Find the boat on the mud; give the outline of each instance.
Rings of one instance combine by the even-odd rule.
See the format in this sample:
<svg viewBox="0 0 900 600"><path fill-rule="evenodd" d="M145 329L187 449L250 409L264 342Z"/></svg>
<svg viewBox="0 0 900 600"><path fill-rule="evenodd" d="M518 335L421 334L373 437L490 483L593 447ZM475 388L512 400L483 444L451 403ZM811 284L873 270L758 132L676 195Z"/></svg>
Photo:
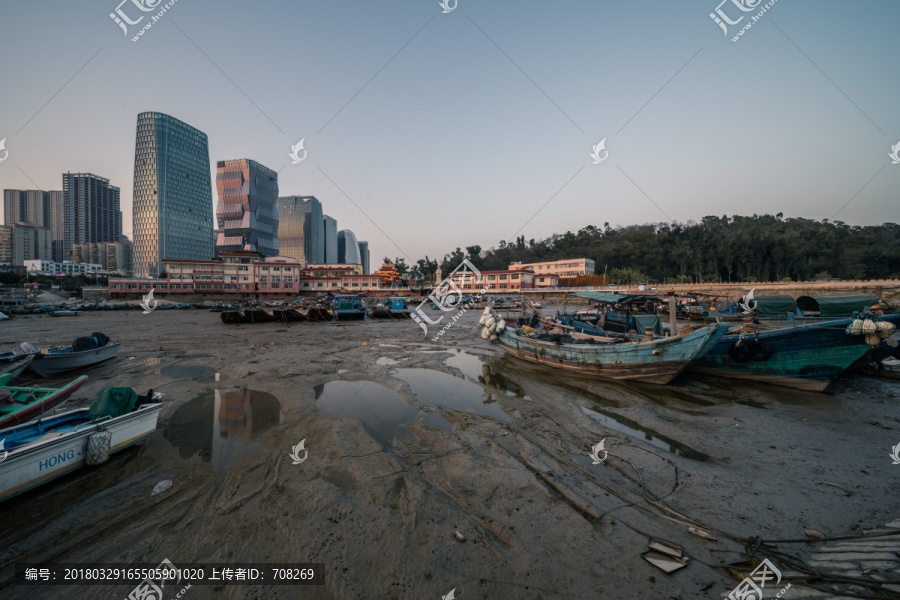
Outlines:
<svg viewBox="0 0 900 600"><path fill-rule="evenodd" d="M66 317L77 316L80 314L79 311L69 310L56 310L52 311L48 311L51 317Z"/></svg>
<svg viewBox="0 0 900 600"><path fill-rule="evenodd" d="M271 311L275 319L275 320L283 322L295 322L306 321L308 317L306 313L294 308L276 308Z"/></svg>
<svg viewBox="0 0 900 600"><path fill-rule="evenodd" d="M377 319L392 319L407 318L411 315L407 306L405 297L392 297L387 300L376 303L369 312L370 318Z"/></svg>
<svg viewBox="0 0 900 600"><path fill-rule="evenodd" d="M33 423L20 425L0 432L0 502L89 464L101 464L111 455L148 437L154 432L162 405L158 396L148 395L141 397L129 388L108 388L99 393L90 407L67 412L39 420Z"/></svg>
<svg viewBox="0 0 900 600"><path fill-rule="evenodd" d="M246 308L239 311L224 311L220 313L221 320L225 323L252 323L273 322L277 320L275 316L260 308Z"/></svg>
<svg viewBox="0 0 900 600"><path fill-rule="evenodd" d="M317 303L304 309L308 320L311 321L318 321L329 322L333 320L334 316L334 312L332 308L322 303Z"/></svg>
<svg viewBox="0 0 900 600"><path fill-rule="evenodd" d="M842 318L795 325L769 330L759 329L726 335L706 354L697 358L689 367L689 371L732 378L747 379L812 391L823 391L842 373L868 353L871 347L862 335L851 335L846 330L854 318ZM879 318L897 326L900 322L900 314L889 314Z"/></svg>
<svg viewBox="0 0 900 600"><path fill-rule="evenodd" d="M34 359L27 368L42 377L47 377L96 364L116 356L119 349L119 343L111 342L107 336L99 332L94 332L89 336L76 338L71 347L53 348L39 351L33 346L27 342L22 344L22 349L33 354Z"/></svg>
<svg viewBox="0 0 900 600"><path fill-rule="evenodd" d="M364 319L366 315L366 309L359 296L354 294L338 295L334 297L333 303L335 316L339 320L357 320Z"/></svg>
<svg viewBox="0 0 900 600"><path fill-rule="evenodd" d="M0 430L24 423L38 417L42 414L59 406L87 381L87 376L81 376L59 388L21 387L9 386L14 376L10 373L0 376Z"/></svg>
<svg viewBox="0 0 900 600"><path fill-rule="evenodd" d="M10 374L12 379L16 377L25 370L34 358L31 354L8 352L0 355L0 376Z"/></svg>
<svg viewBox="0 0 900 600"><path fill-rule="evenodd" d="M571 372L607 379L641 381L658 384L667 384L686 368L692 361L706 353L725 335L727 327L720 324L711 324L704 327L671 337L656 337L651 335L633 342L624 337L598 336L580 333L562 334L538 333L529 327L505 327L496 333L496 338L504 352L519 359Z"/></svg>

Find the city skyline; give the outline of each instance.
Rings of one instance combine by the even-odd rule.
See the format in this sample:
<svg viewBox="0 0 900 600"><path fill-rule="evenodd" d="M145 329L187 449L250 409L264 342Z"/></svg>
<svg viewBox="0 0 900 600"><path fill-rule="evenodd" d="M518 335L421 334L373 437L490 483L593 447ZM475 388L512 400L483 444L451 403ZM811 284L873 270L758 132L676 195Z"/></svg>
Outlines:
<svg viewBox="0 0 900 600"><path fill-rule="evenodd" d="M25 5L9 7L0 31L12 46L26 49L23 56L0 66L0 79L8 84L0 130L10 156L0 165L0 188L53 190L58 171L101 173L121 187L124 230L130 237L132 182L129 174L134 115L152 107L208 133L212 160L248 155L278 171L282 192L322 197L332 215L370 243L375 256L438 257L458 246L476 243L487 248L520 235L537 239L590 225L699 220L706 215L767 213L868 225L896 219L895 191L900 173L887 154L900 140L900 117L893 108L900 84L879 66L892 52L898 5L874 1L864 13L844 3L824 1L813 8L778 2L735 43L710 17L718 3L694 0L676 5L659 1L625 4L574 2L562 7L462 3L446 16L435 5L375 10L370 4L279 6L276 23L250 7L224 7L225 25L210 25L209 5L179 2L134 44L108 16L111 6L92 10L52 1L37 15ZM36 32L46 30L68 48L64 55L27 43ZM305 48L317 47L316 59L300 61L283 47L286 39L303 39ZM604 139L605 161L596 165L590 155ZM102 95L91 93L111 72L116 75ZM288 154L304 140L296 162Z"/></svg>

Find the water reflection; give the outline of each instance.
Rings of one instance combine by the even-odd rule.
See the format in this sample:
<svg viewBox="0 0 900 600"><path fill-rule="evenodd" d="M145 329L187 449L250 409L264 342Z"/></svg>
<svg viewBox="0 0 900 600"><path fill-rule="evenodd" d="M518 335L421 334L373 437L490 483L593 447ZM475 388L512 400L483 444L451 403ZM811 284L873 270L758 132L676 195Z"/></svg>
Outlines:
<svg viewBox="0 0 900 600"><path fill-rule="evenodd" d="M421 403L431 406L437 406L469 413L483 415L504 421L511 420L496 403L496 400L491 393L469 381L434 369L418 368L405 368L396 370L394 376L407 382Z"/></svg>
<svg viewBox="0 0 900 600"><path fill-rule="evenodd" d="M383 445L388 445L394 438L401 425L409 424L415 420L417 413L416 409L408 405L386 387L371 381L337 381L315 386L316 407L323 411L336 416L355 418L361 422L368 433Z"/></svg>
<svg viewBox="0 0 900 600"><path fill-rule="evenodd" d="M244 388L226 391L216 390L204 393L180 406L174 413L162 436L178 449L180 456L186 459L196 456L209 463L216 473L222 474L236 467L260 448L265 437L282 419L280 403L276 397L270 394Z"/></svg>
<svg viewBox="0 0 900 600"><path fill-rule="evenodd" d="M709 461L708 456L668 437L620 415L601 409L592 410L587 408L582 408L583 412L607 427L633 437L643 439L656 447L676 455L700 461Z"/></svg>

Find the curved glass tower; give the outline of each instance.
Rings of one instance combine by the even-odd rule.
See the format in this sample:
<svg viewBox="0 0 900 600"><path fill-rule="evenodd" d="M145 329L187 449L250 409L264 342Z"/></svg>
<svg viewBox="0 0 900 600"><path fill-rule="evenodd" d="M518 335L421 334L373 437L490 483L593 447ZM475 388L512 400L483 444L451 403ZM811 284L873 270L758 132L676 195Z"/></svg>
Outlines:
<svg viewBox="0 0 900 600"><path fill-rule="evenodd" d="M210 260L214 255L212 195L208 141L206 134L177 119L161 113L147 112L138 114L134 174L133 209L134 269L136 277L157 277L163 269L162 259Z"/></svg>
<svg viewBox="0 0 900 600"><path fill-rule="evenodd" d="M302 265L323 263L325 254L323 215L321 203L313 196L304 197L300 196L278 197L278 246L280 255L297 259Z"/></svg>
<svg viewBox="0 0 900 600"><path fill-rule="evenodd" d="M357 264L362 265L359 249L359 243L354 233L348 229L338 231L338 263L345 264Z"/></svg>

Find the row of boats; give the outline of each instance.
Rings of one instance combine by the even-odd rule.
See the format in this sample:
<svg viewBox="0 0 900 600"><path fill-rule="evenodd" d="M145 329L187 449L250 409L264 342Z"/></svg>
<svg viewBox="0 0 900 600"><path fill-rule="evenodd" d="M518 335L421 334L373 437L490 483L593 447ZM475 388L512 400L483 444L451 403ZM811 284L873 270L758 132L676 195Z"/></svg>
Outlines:
<svg viewBox="0 0 900 600"><path fill-rule="evenodd" d="M624 321L644 323L643 331L616 327L624 316L614 310L598 309L545 317L536 310L523 317L509 318L488 306L479 323L483 338L495 340L507 354L522 360L572 372L609 379L640 381L665 385L684 371L765 382L806 390L824 391L842 373L856 366L876 364L889 357L900 358L900 350L894 334L900 322L899 313L875 314L863 303L849 316L791 316L790 322L784 318L767 320L747 315L746 322L736 326L721 321L702 326L687 325L671 335L663 335L656 315L625 315Z"/></svg>
<svg viewBox="0 0 900 600"><path fill-rule="evenodd" d="M393 297L382 300L365 299L357 294L335 295L330 301L320 300L313 303L300 303L277 306L267 309L258 306L220 312L220 318L225 323L249 323L313 321L360 320L368 317L374 319L405 319L410 317L407 297Z"/></svg>
<svg viewBox="0 0 900 600"><path fill-rule="evenodd" d="M43 378L90 366L115 357L120 346L98 331L76 339L70 347L39 350L26 342L22 344L23 353L7 353L0 355L0 502L87 465L103 464L111 455L148 438L155 431L162 406L161 395L150 392L141 396L128 387L104 388L93 400L88 408L59 412L67 400L86 383L88 376L81 375L57 387L14 385L14 379L23 372L32 371Z"/></svg>

